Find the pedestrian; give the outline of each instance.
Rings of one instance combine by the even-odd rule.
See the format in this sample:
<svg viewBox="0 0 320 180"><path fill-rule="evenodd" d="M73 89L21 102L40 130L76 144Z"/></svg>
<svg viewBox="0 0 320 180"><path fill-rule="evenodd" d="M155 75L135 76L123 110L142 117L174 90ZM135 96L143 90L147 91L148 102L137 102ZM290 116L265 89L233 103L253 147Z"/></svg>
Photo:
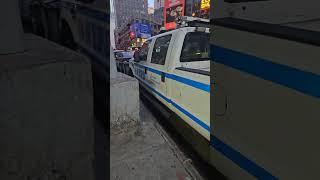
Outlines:
<svg viewBox="0 0 320 180"><path fill-rule="evenodd" d="M134 61L138 61L139 59L139 49L137 48L135 48L134 55Z"/></svg>

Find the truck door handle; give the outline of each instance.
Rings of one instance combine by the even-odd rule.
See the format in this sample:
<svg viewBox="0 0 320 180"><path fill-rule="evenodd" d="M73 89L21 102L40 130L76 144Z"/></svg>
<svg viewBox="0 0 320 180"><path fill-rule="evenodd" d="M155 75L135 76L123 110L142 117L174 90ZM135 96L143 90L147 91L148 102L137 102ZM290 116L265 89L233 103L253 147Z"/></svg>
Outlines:
<svg viewBox="0 0 320 180"><path fill-rule="evenodd" d="M165 82L165 73L163 72L161 72L161 82Z"/></svg>

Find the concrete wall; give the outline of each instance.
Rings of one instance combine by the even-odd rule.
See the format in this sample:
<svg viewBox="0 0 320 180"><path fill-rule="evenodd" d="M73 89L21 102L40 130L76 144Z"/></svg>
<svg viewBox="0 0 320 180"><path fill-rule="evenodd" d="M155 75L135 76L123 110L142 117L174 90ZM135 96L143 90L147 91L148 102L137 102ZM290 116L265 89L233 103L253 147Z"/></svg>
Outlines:
<svg viewBox="0 0 320 180"><path fill-rule="evenodd" d="M27 179L31 180L38 179L66 179L70 180L89 179L94 179L93 168L93 162L94 156L93 149L94 141L93 120L94 116L93 111L93 101L91 67L89 62L83 57L67 49L61 47L53 43L32 35L24 35L24 41L26 49L24 53L0 56L0 148L0 179L10 180L15 179Z"/></svg>

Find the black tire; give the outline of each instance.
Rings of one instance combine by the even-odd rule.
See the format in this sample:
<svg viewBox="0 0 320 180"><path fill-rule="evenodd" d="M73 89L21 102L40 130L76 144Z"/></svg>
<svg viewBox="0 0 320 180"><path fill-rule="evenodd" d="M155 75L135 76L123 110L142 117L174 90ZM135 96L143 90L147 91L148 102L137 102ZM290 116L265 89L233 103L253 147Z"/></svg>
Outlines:
<svg viewBox="0 0 320 180"><path fill-rule="evenodd" d="M123 73L124 73L123 67L123 63L120 63L120 72Z"/></svg>
<svg viewBox="0 0 320 180"><path fill-rule="evenodd" d="M131 67L129 71L129 76L134 77L133 73L131 69Z"/></svg>

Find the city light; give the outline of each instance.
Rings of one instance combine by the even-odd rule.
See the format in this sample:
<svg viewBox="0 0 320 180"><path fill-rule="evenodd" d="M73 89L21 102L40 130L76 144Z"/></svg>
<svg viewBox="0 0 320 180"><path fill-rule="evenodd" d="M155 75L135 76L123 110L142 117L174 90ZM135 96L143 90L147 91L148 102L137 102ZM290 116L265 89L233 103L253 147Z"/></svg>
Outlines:
<svg viewBox="0 0 320 180"><path fill-rule="evenodd" d="M133 38L134 38L135 34L134 32L130 32L130 37Z"/></svg>
<svg viewBox="0 0 320 180"><path fill-rule="evenodd" d="M211 8L210 7L210 0L201 0L201 4L200 9L202 10Z"/></svg>

